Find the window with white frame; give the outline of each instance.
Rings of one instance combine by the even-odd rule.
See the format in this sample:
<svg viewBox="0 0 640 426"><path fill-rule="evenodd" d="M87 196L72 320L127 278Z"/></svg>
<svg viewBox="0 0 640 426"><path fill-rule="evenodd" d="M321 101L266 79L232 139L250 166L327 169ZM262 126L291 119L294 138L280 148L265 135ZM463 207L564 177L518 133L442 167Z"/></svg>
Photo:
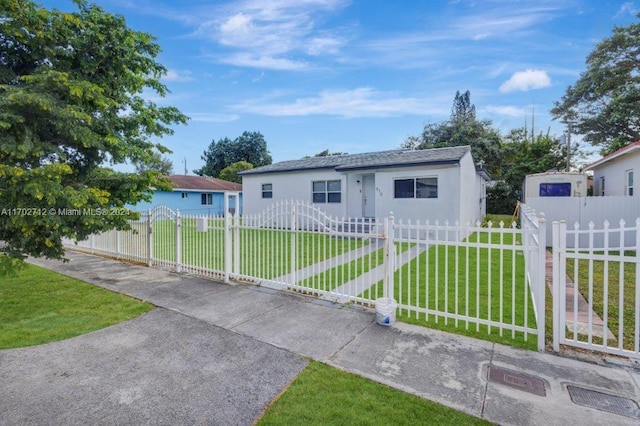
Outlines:
<svg viewBox="0 0 640 426"><path fill-rule="evenodd" d="M605 177L603 176L604 177L600 177L600 195L603 196L605 195Z"/></svg>
<svg viewBox="0 0 640 426"><path fill-rule="evenodd" d="M341 180L328 180L324 181L312 181L312 199L313 203L341 203Z"/></svg>
<svg viewBox="0 0 640 426"><path fill-rule="evenodd" d="M213 203L213 194L211 193L202 193L201 196L201 204L204 205L212 205Z"/></svg>
<svg viewBox="0 0 640 426"><path fill-rule="evenodd" d="M182 192L181 197L184 199L188 198L188 192Z"/></svg>
<svg viewBox="0 0 640 426"><path fill-rule="evenodd" d="M271 183L261 184L262 190L262 198L265 199L269 199L273 198L273 186Z"/></svg>
<svg viewBox="0 0 640 426"><path fill-rule="evenodd" d="M627 170L626 173L626 192L628 196L633 196L634 194L634 171L632 170Z"/></svg>
<svg viewBox="0 0 640 426"><path fill-rule="evenodd" d="M398 199L409 198L438 198L438 181L437 177L424 177L422 178L417 178L395 179L394 182L394 198Z"/></svg>

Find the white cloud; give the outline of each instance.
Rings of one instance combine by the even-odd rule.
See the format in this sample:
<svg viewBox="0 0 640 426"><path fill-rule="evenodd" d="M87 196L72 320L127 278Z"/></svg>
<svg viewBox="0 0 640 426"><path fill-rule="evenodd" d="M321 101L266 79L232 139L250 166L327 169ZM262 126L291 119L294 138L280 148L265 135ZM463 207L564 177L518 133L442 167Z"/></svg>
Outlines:
<svg viewBox="0 0 640 426"><path fill-rule="evenodd" d="M241 52L239 53L220 58L220 62L236 66L275 70L294 71L303 70L309 66L306 62L292 60L284 58L279 58L271 56L261 56L246 52Z"/></svg>
<svg viewBox="0 0 640 426"><path fill-rule="evenodd" d="M428 114L432 108L428 100L412 97L399 97L392 94L380 92L368 87L363 87L350 90L324 90L315 96L299 98L292 101L279 103L275 102L251 101L236 105L236 109L246 112L270 116L297 116L320 115L332 115L347 118L374 117L384 117L411 114L421 115Z"/></svg>
<svg viewBox="0 0 640 426"><path fill-rule="evenodd" d="M502 84L499 89L501 93L507 93L515 91L527 91L533 89L538 89L550 86L552 81L546 71L540 70L526 69L528 70L515 72L511 77L511 78Z"/></svg>
<svg viewBox="0 0 640 426"><path fill-rule="evenodd" d="M624 3L623 3L618 11L614 17L615 18L617 18L623 15L630 15L634 16L638 13L638 9L635 6L633 2L626 2Z"/></svg>
<svg viewBox="0 0 640 426"><path fill-rule="evenodd" d="M309 64L304 56L337 55L344 43L342 39L319 27L322 15L344 5L344 0L264 0L232 3L219 7L214 17L202 19L195 32L195 36L210 39L229 50L217 58L221 62L243 67L248 67L295 71L307 68Z"/></svg>
<svg viewBox="0 0 640 426"><path fill-rule="evenodd" d="M233 114L207 113L194 113L184 113L190 117L191 121L197 122L201 122L222 123L231 122L237 120L240 116Z"/></svg>
<svg viewBox="0 0 640 426"><path fill-rule="evenodd" d="M166 82L189 82L194 80L190 71L184 70L178 70L168 69L166 75L162 77L162 80Z"/></svg>
<svg viewBox="0 0 640 426"><path fill-rule="evenodd" d="M492 106L490 105L482 108L482 112L486 112L486 113L506 116L515 117L524 117L526 113L526 109L520 107L510 106Z"/></svg>

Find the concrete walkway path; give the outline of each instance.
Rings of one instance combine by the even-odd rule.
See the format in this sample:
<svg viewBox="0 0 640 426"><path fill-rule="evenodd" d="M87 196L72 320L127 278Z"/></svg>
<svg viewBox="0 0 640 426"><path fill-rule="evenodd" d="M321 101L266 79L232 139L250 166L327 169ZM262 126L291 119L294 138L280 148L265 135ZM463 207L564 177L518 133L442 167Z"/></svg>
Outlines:
<svg viewBox="0 0 640 426"><path fill-rule="evenodd" d="M391 328L376 325L373 311L253 286L221 284L140 266L131 265L84 254L69 252L70 264L39 260L35 263L94 284L136 297L202 322L272 346L287 353L309 357L499 424L525 425L608 424L639 424L640 374L630 366L598 365L548 354L521 350L485 341L400 323ZM625 416L593 408L594 401L611 411L610 394L616 402L626 402ZM6 411L7 401L11 407L20 403L15 395L5 392L0 395L0 413ZM234 359L232 352L220 355L219 363ZM171 400L175 393L166 389L165 398ZM586 400L590 407L572 401L584 403L583 395L592 396ZM160 326L173 327L159 317ZM118 388L118 380L111 380L108 385ZM125 362L128 355L124 351L121 358ZM41 394L40 399L55 397ZM105 341L105 349L111 344Z"/></svg>

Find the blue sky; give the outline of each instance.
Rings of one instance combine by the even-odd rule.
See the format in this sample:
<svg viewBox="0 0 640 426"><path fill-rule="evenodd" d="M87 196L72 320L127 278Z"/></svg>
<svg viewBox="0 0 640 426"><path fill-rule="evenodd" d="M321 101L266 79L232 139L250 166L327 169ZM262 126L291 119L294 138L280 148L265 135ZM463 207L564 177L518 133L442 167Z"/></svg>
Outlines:
<svg viewBox="0 0 640 426"><path fill-rule="evenodd" d="M160 105L174 105L191 118L189 125L175 127L175 134L159 141L173 151L174 172L183 174L185 157L189 173L203 165L201 155L213 139L238 137L245 130L262 132L274 161L296 159L325 150L355 153L398 148L407 136L419 134L425 124L442 122L449 117L455 92L469 90L479 118L490 120L503 134L530 123L535 110L535 130L559 135L565 130L560 123L552 121L548 111L585 69L585 58L599 41L610 35L613 27L635 22L640 6L632 2L597 0L446 0L420 1L352 0L253 0L228 2L200 0L100 0L96 2L109 12L125 15L129 27L154 34L163 51L158 59L169 69L164 81L172 93L165 98L148 97ZM46 0L42 4L64 10L75 8L69 0Z"/></svg>

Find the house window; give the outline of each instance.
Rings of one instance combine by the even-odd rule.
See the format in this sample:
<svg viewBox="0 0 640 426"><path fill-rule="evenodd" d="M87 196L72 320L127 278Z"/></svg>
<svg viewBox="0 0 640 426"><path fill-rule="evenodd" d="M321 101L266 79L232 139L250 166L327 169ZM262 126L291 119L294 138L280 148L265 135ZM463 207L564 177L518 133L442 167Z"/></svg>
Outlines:
<svg viewBox="0 0 640 426"><path fill-rule="evenodd" d="M603 196L605 195L605 177L601 177L600 180L600 195Z"/></svg>
<svg viewBox="0 0 640 426"><path fill-rule="evenodd" d="M626 179L627 185L627 195L629 196L633 196L634 192L633 193L634 185L634 181L633 183L634 178L634 174L633 170L629 170L625 172L627 177Z"/></svg>
<svg viewBox="0 0 640 426"><path fill-rule="evenodd" d="M341 203L341 180L329 180L327 181L316 181L312 182L312 197L313 203Z"/></svg>
<svg viewBox="0 0 640 426"><path fill-rule="evenodd" d="M564 183L541 183L539 189L539 197L554 197L571 196L571 183L568 182Z"/></svg>
<svg viewBox="0 0 640 426"><path fill-rule="evenodd" d="M182 192L181 197L184 199L188 198L188 193L186 192Z"/></svg>
<svg viewBox="0 0 640 426"><path fill-rule="evenodd" d="M213 203L213 194L211 193L202 193L201 196L201 204L204 205L212 205Z"/></svg>
<svg viewBox="0 0 640 426"><path fill-rule="evenodd" d="M394 198L398 199L405 198L438 198L438 180L435 176L430 178L420 178L398 179L394 180Z"/></svg>
<svg viewBox="0 0 640 426"><path fill-rule="evenodd" d="M270 183L266 184L262 184L262 198L265 199L269 199L273 198L272 184Z"/></svg>

